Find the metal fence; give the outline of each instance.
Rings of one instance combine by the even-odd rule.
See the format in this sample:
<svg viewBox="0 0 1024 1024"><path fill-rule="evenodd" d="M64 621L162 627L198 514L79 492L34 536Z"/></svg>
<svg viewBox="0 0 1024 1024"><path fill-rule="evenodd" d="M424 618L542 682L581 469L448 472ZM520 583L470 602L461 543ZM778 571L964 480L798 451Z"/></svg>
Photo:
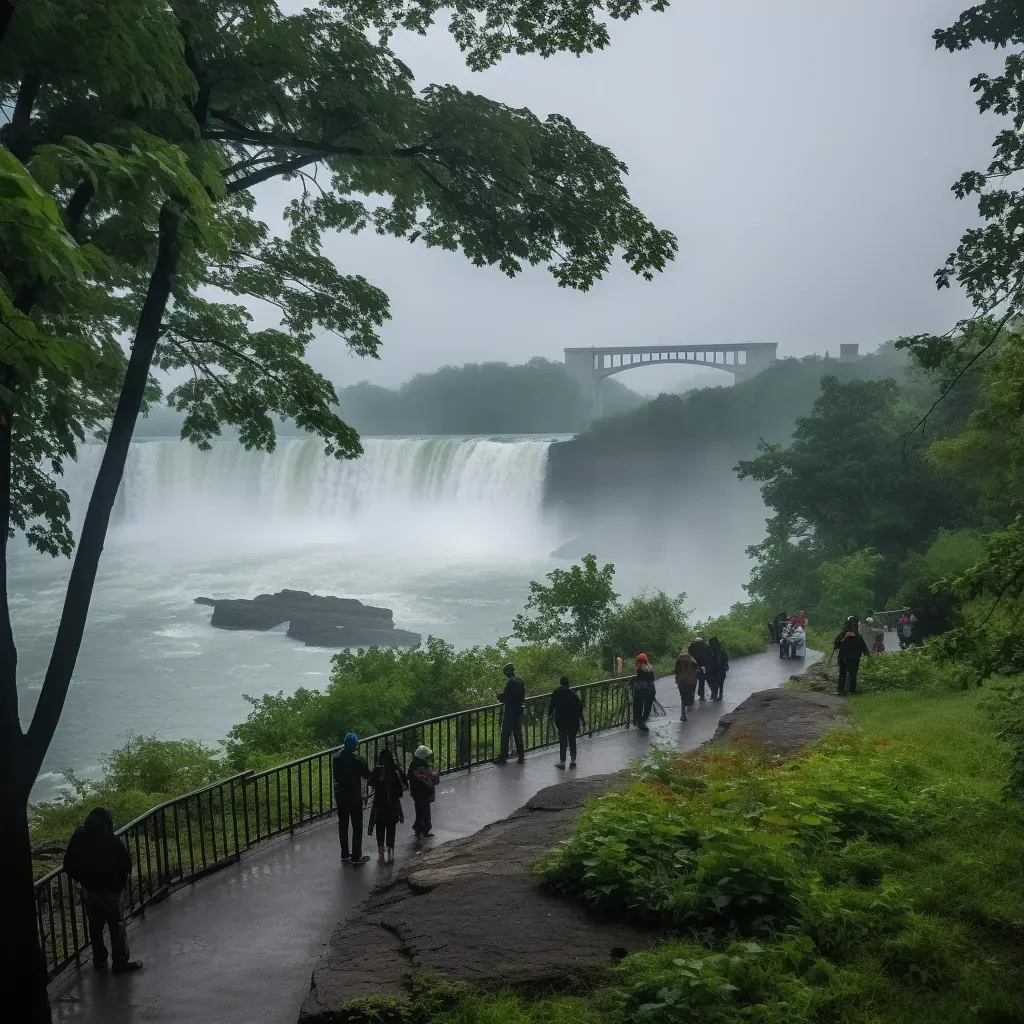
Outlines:
<svg viewBox="0 0 1024 1024"><path fill-rule="evenodd" d="M116 831L130 852L134 870L122 898L125 916L135 915L166 898L172 890L238 860L243 852L261 842L329 816L335 810L330 761L339 748L331 748L261 772L244 772L160 804ZM380 749L389 747L400 764L404 765L421 743L433 749L435 770L446 775L492 762L500 753L501 705L490 705L429 719L360 740L360 752L372 766ZM88 925L82 908L80 887L57 868L35 882L37 931L51 979L89 947ZM586 736L631 724L630 676L573 687L583 700ZM558 743L558 734L547 716L548 695L527 698L522 726L526 752Z"/></svg>

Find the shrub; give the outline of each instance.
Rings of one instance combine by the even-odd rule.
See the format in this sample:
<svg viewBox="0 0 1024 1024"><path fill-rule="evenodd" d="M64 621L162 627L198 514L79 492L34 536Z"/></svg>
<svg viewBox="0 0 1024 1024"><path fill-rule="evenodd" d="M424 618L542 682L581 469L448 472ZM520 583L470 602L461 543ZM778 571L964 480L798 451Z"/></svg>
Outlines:
<svg viewBox="0 0 1024 1024"><path fill-rule="evenodd" d="M975 684L976 674L967 664L935 658L928 648L924 647L886 653L884 656L870 657L862 661L858 685L863 692L881 692L893 690L902 690L938 694L964 690Z"/></svg>
<svg viewBox="0 0 1024 1024"><path fill-rule="evenodd" d="M686 594L681 594L673 598L659 590L652 592L644 592L624 604L614 606L607 617L602 642L612 647L615 654L620 655L628 662L639 652L644 651L654 660L670 656L674 659L678 651L677 640L689 630L685 606Z"/></svg>

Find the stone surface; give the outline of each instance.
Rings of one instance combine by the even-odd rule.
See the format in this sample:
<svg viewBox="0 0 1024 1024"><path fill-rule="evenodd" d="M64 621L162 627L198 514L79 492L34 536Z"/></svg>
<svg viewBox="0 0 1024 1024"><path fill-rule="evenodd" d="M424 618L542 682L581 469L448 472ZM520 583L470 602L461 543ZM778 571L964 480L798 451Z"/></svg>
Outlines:
<svg viewBox="0 0 1024 1024"><path fill-rule="evenodd" d="M421 642L420 634L394 628L392 610L365 605L358 600L314 595L302 591L284 590L274 594L262 594L253 599L237 599L217 600L204 597L196 598L194 603L214 607L210 625L220 629L266 631L288 622L288 636L310 646L338 649L352 647L384 646L389 647L415 647Z"/></svg>
<svg viewBox="0 0 1024 1024"><path fill-rule="evenodd" d="M398 873L393 884L377 889L350 922L337 928L314 976L300 1019L307 1022L330 1019L340 1005L357 997L399 993L409 969L456 980L496 985L508 979L518 984L555 984L579 968L612 959L654 940L654 934L621 923L597 920L576 903L547 896L528 868L535 858L568 835L575 815L586 800L624 784L624 774L611 774L566 782L543 790L512 815L469 836L426 854Z"/></svg>
<svg viewBox="0 0 1024 1024"><path fill-rule="evenodd" d="M794 752L819 738L833 728L849 724L843 698L833 694L786 689L774 689L757 692L748 697L734 710L721 718L713 741L753 740L772 752L786 754Z"/></svg>

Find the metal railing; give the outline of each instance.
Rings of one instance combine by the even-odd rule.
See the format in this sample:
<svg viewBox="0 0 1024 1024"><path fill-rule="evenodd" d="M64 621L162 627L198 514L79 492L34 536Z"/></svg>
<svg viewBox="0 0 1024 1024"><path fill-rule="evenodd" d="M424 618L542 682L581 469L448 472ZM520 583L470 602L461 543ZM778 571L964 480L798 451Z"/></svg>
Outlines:
<svg viewBox="0 0 1024 1024"><path fill-rule="evenodd" d="M335 809L330 760L340 747L333 747L260 772L244 772L162 803L117 830L132 857L133 871L121 901L127 917L165 899L172 890L238 860L242 853L259 843L329 816ZM501 705L488 705L415 723L360 740L359 751L372 766L380 749L388 746L402 766L421 743L433 749L435 769L444 775L491 763L500 753ZM37 931L51 980L89 947L88 925L82 907L80 887L58 868L35 881ZM583 699L586 736L631 724L630 676L572 687ZM557 744L558 736L547 715L548 694L526 699L523 724L524 752Z"/></svg>

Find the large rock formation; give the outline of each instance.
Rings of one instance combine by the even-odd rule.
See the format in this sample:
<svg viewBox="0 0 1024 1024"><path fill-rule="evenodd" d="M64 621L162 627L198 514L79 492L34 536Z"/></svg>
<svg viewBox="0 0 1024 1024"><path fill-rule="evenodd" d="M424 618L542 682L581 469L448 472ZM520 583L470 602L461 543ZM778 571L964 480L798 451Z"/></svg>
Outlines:
<svg viewBox="0 0 1024 1024"><path fill-rule="evenodd" d="M204 597L195 598L195 603L213 607L211 625L220 629L266 631L288 622L287 635L309 646L335 649L373 646L388 647L417 647L421 640L420 634L395 628L392 610L365 605L358 600L316 595L300 591L284 590L274 594L262 594L253 599L216 600Z"/></svg>

